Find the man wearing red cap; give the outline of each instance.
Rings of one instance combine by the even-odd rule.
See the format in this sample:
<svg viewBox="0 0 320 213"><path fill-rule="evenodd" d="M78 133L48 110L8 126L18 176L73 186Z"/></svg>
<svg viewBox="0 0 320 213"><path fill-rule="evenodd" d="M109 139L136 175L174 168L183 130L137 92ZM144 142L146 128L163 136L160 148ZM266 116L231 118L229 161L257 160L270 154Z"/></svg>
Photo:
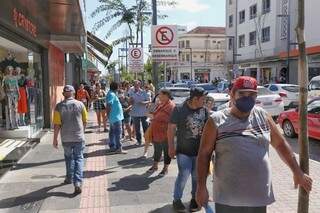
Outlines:
<svg viewBox="0 0 320 213"><path fill-rule="evenodd" d="M261 107L255 107L257 95L257 83L254 78L242 76L236 79L233 85L230 95L231 107L215 113L212 116L206 123L203 133L197 161L198 188L197 189L196 198L199 205L206 206L208 201L208 194L206 183L210 159L213 151L215 151L215 165L213 191L213 199L215 203L216 213L266 213L267 209L266 206L271 204L275 201L273 193L271 178L271 168L269 156L269 143L273 146L281 158L292 171L295 186L301 185L308 193L312 187L312 179L307 175L302 172L289 145L278 129L272 118Z"/></svg>

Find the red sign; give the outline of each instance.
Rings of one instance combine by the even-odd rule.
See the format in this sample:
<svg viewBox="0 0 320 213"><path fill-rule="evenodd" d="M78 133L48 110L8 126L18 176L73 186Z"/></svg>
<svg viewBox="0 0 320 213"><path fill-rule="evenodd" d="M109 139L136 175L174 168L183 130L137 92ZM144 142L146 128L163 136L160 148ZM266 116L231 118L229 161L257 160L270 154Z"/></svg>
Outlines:
<svg viewBox="0 0 320 213"><path fill-rule="evenodd" d="M29 33L34 37L37 37L37 27L31 20L26 17L25 16L25 15L20 12L15 8L13 10L13 19L15 26L23 29Z"/></svg>
<svg viewBox="0 0 320 213"><path fill-rule="evenodd" d="M158 29L156 33L156 38L157 42L161 44L162 45L167 45L171 43L173 41L174 37L174 32L168 27L162 27Z"/></svg>

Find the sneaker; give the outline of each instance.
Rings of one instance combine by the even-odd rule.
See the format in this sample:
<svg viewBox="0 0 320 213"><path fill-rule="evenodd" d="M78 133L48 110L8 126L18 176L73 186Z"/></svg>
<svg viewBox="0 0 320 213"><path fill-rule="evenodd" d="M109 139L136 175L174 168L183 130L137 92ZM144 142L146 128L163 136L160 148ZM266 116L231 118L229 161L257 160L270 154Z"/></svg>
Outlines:
<svg viewBox="0 0 320 213"><path fill-rule="evenodd" d="M180 198L179 200L173 201L173 207L176 212L185 212L186 210L185 206L184 205L181 201Z"/></svg>
<svg viewBox="0 0 320 213"><path fill-rule="evenodd" d="M160 177L163 177L168 174L168 170L167 169L163 169L159 174Z"/></svg>
<svg viewBox="0 0 320 213"><path fill-rule="evenodd" d="M124 150L120 148L121 149L117 149L115 152L115 153L120 154L127 154L127 151Z"/></svg>
<svg viewBox="0 0 320 213"><path fill-rule="evenodd" d="M138 146L141 146L141 143L138 142L134 145Z"/></svg>
<svg viewBox="0 0 320 213"><path fill-rule="evenodd" d="M74 194L81 194L82 190L80 186L75 186Z"/></svg>
<svg viewBox="0 0 320 213"><path fill-rule="evenodd" d="M200 209L195 199L191 199L189 207L190 211L191 212L195 212L200 210Z"/></svg>
<svg viewBox="0 0 320 213"><path fill-rule="evenodd" d="M66 178L64 181L64 184L71 184L72 182L72 181Z"/></svg>

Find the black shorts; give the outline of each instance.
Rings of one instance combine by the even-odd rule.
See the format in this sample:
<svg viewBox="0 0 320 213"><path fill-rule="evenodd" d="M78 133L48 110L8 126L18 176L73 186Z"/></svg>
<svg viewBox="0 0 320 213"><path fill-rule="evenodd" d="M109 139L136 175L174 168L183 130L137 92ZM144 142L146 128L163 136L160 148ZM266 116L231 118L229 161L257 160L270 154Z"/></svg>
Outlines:
<svg viewBox="0 0 320 213"><path fill-rule="evenodd" d="M267 211L267 210L266 206L258 207L249 207L243 206L237 207L239 206L231 206L215 203L215 207L216 213L266 213Z"/></svg>

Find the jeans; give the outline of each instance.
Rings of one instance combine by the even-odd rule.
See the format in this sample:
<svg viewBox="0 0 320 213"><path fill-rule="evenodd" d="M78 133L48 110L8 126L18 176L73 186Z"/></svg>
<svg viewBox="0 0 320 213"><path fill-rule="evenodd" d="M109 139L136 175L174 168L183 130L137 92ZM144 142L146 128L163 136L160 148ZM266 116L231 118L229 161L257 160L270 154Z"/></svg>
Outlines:
<svg viewBox="0 0 320 213"><path fill-rule="evenodd" d="M70 142L66 143L63 143L64 154L66 167L66 179L73 182L75 186L81 186L83 175L83 170L84 162L83 151L85 146L84 142Z"/></svg>
<svg viewBox="0 0 320 213"><path fill-rule="evenodd" d="M162 153L163 150L164 156L164 163L165 165L169 165L171 163L171 159L168 154L168 142L164 142L158 143L160 142L156 142L152 143L154 144L154 155L153 157L155 162L160 162L161 157Z"/></svg>
<svg viewBox="0 0 320 213"><path fill-rule="evenodd" d="M120 143L122 121L117 121L119 122L111 123L110 122L109 139L109 145L110 149L114 149L114 150L122 148L121 147L121 141Z"/></svg>
<svg viewBox="0 0 320 213"><path fill-rule="evenodd" d="M184 188L187 181L190 175L191 175L192 181L192 188L191 195L192 193L192 198L195 198L196 188L197 184L196 171L196 160L197 156L189 156L182 154L177 154L178 175L176 181L175 180L174 193L174 200L177 200L182 198Z"/></svg>
<svg viewBox="0 0 320 213"><path fill-rule="evenodd" d="M142 139L141 130L140 122L142 123L142 127L144 132L147 130L148 126L147 117L145 116L141 117L132 117L135 129L137 142L140 144L141 144L141 137Z"/></svg>

